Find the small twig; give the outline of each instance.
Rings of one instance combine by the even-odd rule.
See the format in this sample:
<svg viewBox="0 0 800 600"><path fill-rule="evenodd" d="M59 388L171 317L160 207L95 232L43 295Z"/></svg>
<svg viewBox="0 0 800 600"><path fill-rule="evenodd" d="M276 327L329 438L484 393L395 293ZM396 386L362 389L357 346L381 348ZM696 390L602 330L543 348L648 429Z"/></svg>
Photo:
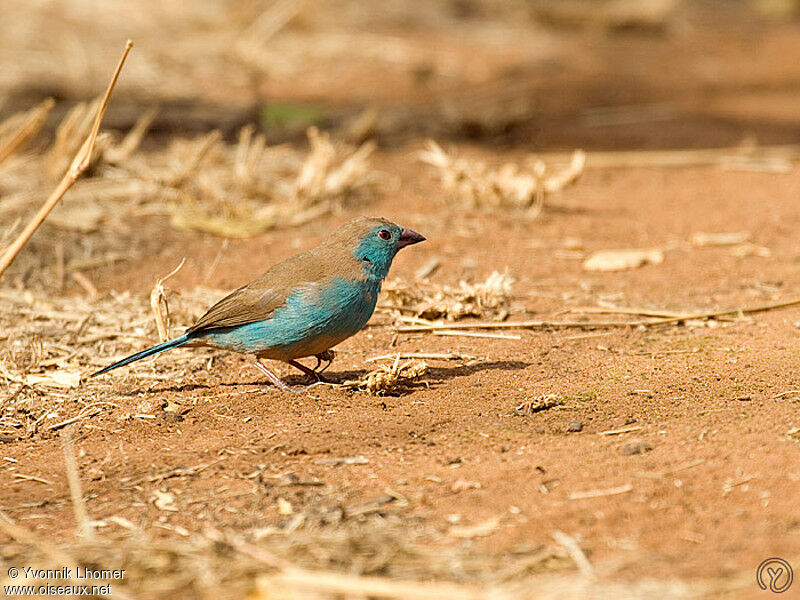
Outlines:
<svg viewBox="0 0 800 600"><path fill-rule="evenodd" d="M169 339L169 332L167 327L169 319L169 306L163 284L183 267L186 259L184 257L176 268L162 278L158 279L150 295L150 303L154 316L159 336L160 341L163 342ZM161 309L162 303L166 314L166 322L162 314Z"/></svg>
<svg viewBox="0 0 800 600"><path fill-rule="evenodd" d="M473 360L477 357L468 355L453 353L429 353L421 352L415 353L396 353L388 355L383 355L369 358L364 361L367 362L373 362L381 360L394 359L398 357L401 359L408 359L451 360Z"/></svg>
<svg viewBox="0 0 800 600"><path fill-rule="evenodd" d="M31 532L12 521L6 514L0 511L0 531L20 543L25 544L37 549L40 553L50 559L51 563L60 567L73 567L69 570L73 572L78 564L76 559L56 546L41 540ZM113 593L114 599L133 600L133 596L118 588L114 588ZM66 579L76 586L85 583L85 580L79 580L73 577ZM101 597L111 597L110 594L100 594Z"/></svg>
<svg viewBox="0 0 800 600"><path fill-rule="evenodd" d="M55 546L44 542L38 539L33 533L17 524L4 513L0 510L0 530L13 539L21 543L34 547L56 564L60 566L73 566L78 563L70 556Z"/></svg>
<svg viewBox="0 0 800 600"><path fill-rule="evenodd" d="M27 118L14 135L4 146L0 147L0 163L4 162L11 155L28 139L38 133L46 121L48 115L54 104L53 98L48 98L34 108L30 110Z"/></svg>
<svg viewBox="0 0 800 600"><path fill-rule="evenodd" d="M214 272L218 266L221 260L223 255L228 248L229 242L229 238L225 238L222 243L215 257L203 276L202 280L204 285L210 280L211 276Z"/></svg>
<svg viewBox="0 0 800 600"><path fill-rule="evenodd" d="M225 458L221 458L208 463L186 468L175 468L150 476L146 476L135 478L124 477L119 481L127 487L132 487L144 483L157 483L173 477L184 476L192 476L196 475L207 468L222 462Z"/></svg>
<svg viewBox="0 0 800 600"><path fill-rule="evenodd" d="M220 140L222 136L219 130L213 130L205 136L199 144L195 153L186 165L170 178L166 182L169 187L180 188L198 170L208 154L212 149Z"/></svg>
<svg viewBox="0 0 800 600"><path fill-rule="evenodd" d="M559 544L564 547L567 552L575 563L582 575L587 578L593 579L595 575L594 569L575 538L560 531L555 531L552 535L553 539Z"/></svg>
<svg viewBox="0 0 800 600"><path fill-rule="evenodd" d="M758 146L751 148L732 147L723 148L667 150L644 151L640 150L626 151L587 152L585 168L612 168L649 166L660 167L677 167L711 165L725 165L732 157L783 158L787 160L796 159L800 154L800 144L787 144L789 145ZM570 154L562 153L539 154L538 159L548 162L564 162L570 160Z"/></svg>
<svg viewBox="0 0 800 600"><path fill-rule="evenodd" d="M97 402L84 406L76 416L61 422L49 426L48 431L55 431L85 418L89 418L95 416L101 412L100 406L107 406L116 407L115 404L108 402Z"/></svg>
<svg viewBox="0 0 800 600"><path fill-rule="evenodd" d="M601 321L597 322L585 321L529 321L458 323L433 323L429 325L414 325L395 328L398 333L416 333L446 330L489 329L543 329L576 328L586 329L606 327L635 327L641 325L653 325L676 321L672 319L663 319L656 321L639 321L633 322Z"/></svg>
<svg viewBox="0 0 800 600"><path fill-rule="evenodd" d="M713 318L731 315L741 315L768 311L793 306L800 305L800 297L788 300L749 307L740 307L689 314L689 313L671 317L626 322L616 321L553 321L483 322L458 324L434 323L427 325L415 325L396 328L397 333L411 333L430 332L439 330L472 329L510 329L514 328L525 329L587 328L622 327L645 327Z"/></svg>
<svg viewBox="0 0 800 600"><path fill-rule="evenodd" d="M664 318L672 318L685 317L687 313L641 308L613 307L576 307L567 309L562 312L578 312L592 314L617 314Z"/></svg>
<svg viewBox="0 0 800 600"><path fill-rule="evenodd" d="M518 340L522 339L521 336L512 334L486 333L470 332L447 330L438 330L433 332L434 335L447 336L454 336L478 338L486 338L501 339Z"/></svg>
<svg viewBox="0 0 800 600"><path fill-rule="evenodd" d="M108 149L105 153L105 160L111 164L118 164L129 158L140 144L148 129L155 119L158 113L158 108L151 107L137 119L134 125L117 146Z"/></svg>
<svg viewBox="0 0 800 600"><path fill-rule="evenodd" d="M133 45L132 41L128 40L121 58L113 75L96 116L93 129L76 155L71 165L56 188L44 203L36 214L0 259L0 277L4 273L30 238L68 190L82 174L91 162L95 145L101 122L125 60Z"/></svg>
<svg viewBox="0 0 800 600"><path fill-rule="evenodd" d="M440 267L441 261L438 257L433 257L421 267L415 271L415 277L417 280L424 279L430 276Z"/></svg>
<svg viewBox="0 0 800 600"><path fill-rule="evenodd" d="M79 271L75 271L71 273L73 279L79 286L85 290L89 297L90 301L94 300L98 295L98 290L90 280L84 274Z"/></svg>
<svg viewBox="0 0 800 600"><path fill-rule="evenodd" d="M391 579L383 577L342 574L329 571L310 570L294 568L290 570L284 570L279 574L264 580L264 589L286 589L301 589L314 591L329 595L353 597L374 597L392 600L485 600L499 596L487 590L450 583L421 582Z"/></svg>
<svg viewBox="0 0 800 600"><path fill-rule="evenodd" d="M630 426L627 427L599 432L598 435L609 436L614 435L618 435L635 431L641 430L643 426Z"/></svg>
<svg viewBox="0 0 800 600"><path fill-rule="evenodd" d="M280 570L283 572L292 572L299 569L284 559L260 547L248 542L232 532L223 533L212 529L205 534L208 538L216 542L225 544L237 551L253 559L266 565Z"/></svg>
<svg viewBox="0 0 800 600"><path fill-rule="evenodd" d="M633 490L633 486L630 484L625 484L625 485L613 488L601 489L573 492L569 495L568 500L574 500L589 499L624 494Z"/></svg>
<svg viewBox="0 0 800 600"><path fill-rule="evenodd" d="M13 223L8 227L6 229L0 237L0 250L4 247L7 241L13 233L17 228L21 222L21 217L17 217Z"/></svg>
<svg viewBox="0 0 800 600"><path fill-rule="evenodd" d="M53 485L53 482L39 477L27 475L20 473L14 473L12 477L21 481L30 481L49 485Z"/></svg>
<svg viewBox="0 0 800 600"><path fill-rule="evenodd" d="M596 332L584 334L569 336L562 338L562 341L574 341L594 338L608 336L613 332L608 331L606 332Z"/></svg>
<svg viewBox="0 0 800 600"><path fill-rule="evenodd" d="M69 430L66 430L63 435L63 446L66 471L74 513L80 534L86 539L92 541L94 540L94 531L84 503L79 473L75 457L75 453L71 435Z"/></svg>

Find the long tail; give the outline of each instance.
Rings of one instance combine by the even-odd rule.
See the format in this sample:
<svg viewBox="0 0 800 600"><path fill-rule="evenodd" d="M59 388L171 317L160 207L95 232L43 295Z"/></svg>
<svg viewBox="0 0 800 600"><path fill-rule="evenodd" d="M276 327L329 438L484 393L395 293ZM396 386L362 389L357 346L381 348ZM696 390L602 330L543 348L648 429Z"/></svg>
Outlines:
<svg viewBox="0 0 800 600"><path fill-rule="evenodd" d="M91 378L139 360L182 345L187 342L192 338L191 334L185 334L181 336L165 342L127 357L100 370L92 374Z"/></svg>

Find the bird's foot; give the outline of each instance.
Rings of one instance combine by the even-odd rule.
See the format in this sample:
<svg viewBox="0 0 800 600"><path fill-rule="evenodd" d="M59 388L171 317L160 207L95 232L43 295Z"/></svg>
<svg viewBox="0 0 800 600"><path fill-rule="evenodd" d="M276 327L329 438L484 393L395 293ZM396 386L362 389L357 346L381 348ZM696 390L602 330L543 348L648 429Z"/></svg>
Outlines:
<svg viewBox="0 0 800 600"><path fill-rule="evenodd" d="M318 384L323 383L330 383L321 373L325 370L317 371L316 369L312 369L295 360L291 360L287 362L313 379L314 383ZM331 356L333 352L329 350L314 357L318 359L317 368L323 359L329 361L325 368L330 365L333 359L332 356L328 357L329 352Z"/></svg>
<svg viewBox="0 0 800 600"><path fill-rule="evenodd" d="M268 379L280 390L286 392L297 394L298 392L294 390L284 382L279 377L263 364L259 358L256 358L255 364L258 369L267 376Z"/></svg>
<svg viewBox="0 0 800 600"><path fill-rule="evenodd" d="M332 363L335 357L335 353L333 349L328 349L314 356L318 360L313 370L318 374L324 372ZM326 362L325 366L321 370L319 368L322 362Z"/></svg>

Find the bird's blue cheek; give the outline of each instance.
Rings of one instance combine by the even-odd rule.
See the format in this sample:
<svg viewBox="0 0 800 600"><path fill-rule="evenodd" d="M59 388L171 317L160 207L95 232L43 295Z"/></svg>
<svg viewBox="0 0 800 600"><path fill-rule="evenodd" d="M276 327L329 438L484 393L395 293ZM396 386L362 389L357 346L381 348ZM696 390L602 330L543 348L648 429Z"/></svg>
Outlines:
<svg viewBox="0 0 800 600"><path fill-rule="evenodd" d="M382 280L387 276L396 252L392 247L376 244L372 238L367 238L358 245L354 252L354 257L358 260L363 262L364 271L367 276L372 279Z"/></svg>

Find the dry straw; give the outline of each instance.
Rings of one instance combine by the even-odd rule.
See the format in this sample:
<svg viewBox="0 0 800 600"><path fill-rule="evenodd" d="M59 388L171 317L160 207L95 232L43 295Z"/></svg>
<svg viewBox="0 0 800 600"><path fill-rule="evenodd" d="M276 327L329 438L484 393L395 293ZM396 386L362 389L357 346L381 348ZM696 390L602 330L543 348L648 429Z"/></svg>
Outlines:
<svg viewBox="0 0 800 600"><path fill-rule="evenodd" d="M409 360L401 363L401 357L399 353L391 365L381 365L377 368L364 374L358 379L344 382L343 386L349 389L365 391L371 394L380 396L391 395L398 395L405 391L426 374L428 370L427 362L420 360Z"/></svg>
<svg viewBox="0 0 800 600"><path fill-rule="evenodd" d="M88 168L94 157L95 146L103 116L108 105L109 100L126 58L134 44L129 40L126 46L96 114L90 133L81 146L71 164L58 185L34 217L23 230L16 240L12 243L0 259L0 277L2 275L23 247L67 191L84 172Z"/></svg>
<svg viewBox="0 0 800 600"><path fill-rule="evenodd" d="M227 237L249 237L279 226L298 225L343 208L348 202L369 196L379 188L385 178L371 169L370 157L375 147L370 141L357 148L333 145L328 134L311 127L307 133L311 150L305 155L286 147L269 147L263 134L255 134L252 126L240 130L238 143L233 147L223 143L217 131L189 145L184 141L175 142L160 161L161 165L151 163L140 170L141 175L163 185L163 193L173 205L171 222L176 228L204 231ZM166 163L176 163L181 165L176 172L153 176Z"/></svg>
<svg viewBox="0 0 800 600"><path fill-rule="evenodd" d="M461 280L457 286L442 285L423 280L413 284L399 280L393 280L386 282L383 288L386 294L386 300L379 306L383 310L387 310L406 315L410 314L417 318L429 320L436 319L456 320L471 317L489 318L501 321L509 315L512 287L515 280L506 272L493 271L484 281L473 283Z"/></svg>
<svg viewBox="0 0 800 600"><path fill-rule="evenodd" d="M525 168L513 163L507 163L499 168L491 168L484 162L453 156L444 151L436 142L429 140L427 147L419 156L422 161L437 168L443 187L450 193L452 198L467 207L488 210L516 208L529 210L532 216L537 216L543 208L546 195L559 191L576 181L583 172L587 155L582 151L576 149L567 166L555 171L536 157L530 158Z"/></svg>

